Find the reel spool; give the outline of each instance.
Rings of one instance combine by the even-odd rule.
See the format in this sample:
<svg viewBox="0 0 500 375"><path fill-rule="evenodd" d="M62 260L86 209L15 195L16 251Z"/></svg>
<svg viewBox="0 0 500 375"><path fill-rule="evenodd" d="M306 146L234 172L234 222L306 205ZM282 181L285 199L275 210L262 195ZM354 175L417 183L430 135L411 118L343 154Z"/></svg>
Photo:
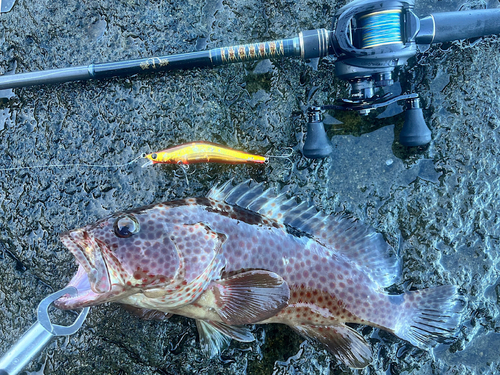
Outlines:
<svg viewBox="0 0 500 375"><path fill-rule="evenodd" d="M358 41L351 40L351 43L360 49L379 47L383 45L395 44L402 45L403 43L401 32L401 9L396 9L392 10L387 10L363 15L357 19L359 31L356 35L360 36Z"/></svg>

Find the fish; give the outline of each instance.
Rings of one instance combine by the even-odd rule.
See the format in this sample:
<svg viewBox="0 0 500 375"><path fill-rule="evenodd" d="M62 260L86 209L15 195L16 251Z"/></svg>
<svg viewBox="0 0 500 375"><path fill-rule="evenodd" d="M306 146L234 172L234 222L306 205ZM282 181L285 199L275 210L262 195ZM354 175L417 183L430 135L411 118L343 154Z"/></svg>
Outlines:
<svg viewBox="0 0 500 375"><path fill-rule="evenodd" d="M349 324L362 324L386 330L420 348L425 348L453 340L461 316L460 295L456 286L445 285L391 295L384 290L400 280L401 263L394 250L376 230L345 213L327 214L284 193L276 194L259 183L248 181L234 185L231 181L211 189L206 197L175 200L119 212L84 227L61 234L61 241L75 257L79 268L68 285L76 287L79 293L73 297L66 295L55 302L60 309L72 309L112 302L124 304L132 309L179 315L195 319L202 349L211 357L218 355L230 344L231 339L250 343L254 337L248 325L278 323L287 325L304 337L322 345L340 361L352 368L363 368L371 362L371 348L363 336Z"/></svg>
<svg viewBox="0 0 500 375"><path fill-rule="evenodd" d="M240 164L255 163L259 164L266 163L269 159L265 156L256 155L241 151L236 150L215 143L202 141L197 141L174 146L167 149L144 155L148 162L142 166L145 167L154 164L181 164L185 165L199 163L206 163L211 162L229 164Z"/></svg>

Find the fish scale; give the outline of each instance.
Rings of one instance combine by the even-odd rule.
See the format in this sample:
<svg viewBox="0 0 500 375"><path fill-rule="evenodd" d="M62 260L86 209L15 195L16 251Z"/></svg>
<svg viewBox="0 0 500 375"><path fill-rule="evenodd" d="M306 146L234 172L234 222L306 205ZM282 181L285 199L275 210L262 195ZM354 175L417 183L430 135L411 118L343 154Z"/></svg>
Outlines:
<svg viewBox="0 0 500 375"><path fill-rule="evenodd" d="M115 301L135 307L182 315L196 319L202 347L212 356L220 352L230 339L251 342L252 334L245 324L283 323L289 326L301 335L325 345L331 353L350 367L361 368L370 362L370 347L363 337L344 323L361 323L387 330L421 348L446 340L455 330L460 318L459 297L455 286L443 286L391 296L382 290L400 278L400 264L392 249L374 229L344 214L326 215L304 202L300 203L282 193L278 195L259 184L247 181L234 187L231 182L212 189L206 198L191 198L152 205L115 214L96 223L61 235L63 242L73 253L81 267L69 284L79 289L79 297L62 297L56 304L62 308L74 308Z"/></svg>

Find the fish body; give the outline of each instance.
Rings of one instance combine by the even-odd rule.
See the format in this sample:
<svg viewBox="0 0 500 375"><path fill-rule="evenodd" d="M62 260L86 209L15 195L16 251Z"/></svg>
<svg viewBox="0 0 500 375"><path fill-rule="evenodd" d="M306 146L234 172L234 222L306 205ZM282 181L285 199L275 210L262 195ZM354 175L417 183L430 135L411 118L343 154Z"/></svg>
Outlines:
<svg viewBox="0 0 500 375"><path fill-rule="evenodd" d="M192 142L179 145L163 150L145 155L148 160L154 164L160 163L163 164L189 164L213 162L217 163L232 164L259 163L265 163L268 159L264 156L256 155L245 152L232 149L215 143L199 141L200 142Z"/></svg>
<svg viewBox="0 0 500 375"><path fill-rule="evenodd" d="M364 367L371 361L371 349L362 336L344 323L359 323L384 329L422 348L441 341L452 333L458 324L459 314L456 287L444 286L389 296L383 289L393 284L400 277L400 265L390 246L371 228L344 215L326 215L307 205L263 189L261 185L244 183L233 187L230 183L211 190L207 198L193 198L157 204L115 214L94 224L61 235L62 241L75 256L80 267L70 283L80 291L78 297L64 297L57 301L58 307L70 309L114 301L138 308L151 309L196 319L202 347L212 355L218 353L229 340L252 341L253 337L246 324L285 323L304 336L324 344L332 354L354 369Z"/></svg>

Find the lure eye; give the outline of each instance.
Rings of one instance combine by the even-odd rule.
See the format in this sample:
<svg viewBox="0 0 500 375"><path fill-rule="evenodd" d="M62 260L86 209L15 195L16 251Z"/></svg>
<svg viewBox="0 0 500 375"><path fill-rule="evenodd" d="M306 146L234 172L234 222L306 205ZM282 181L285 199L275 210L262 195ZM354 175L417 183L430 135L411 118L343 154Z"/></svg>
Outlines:
<svg viewBox="0 0 500 375"><path fill-rule="evenodd" d="M118 218L117 219L114 224L114 231L117 236L121 238L127 238L139 232L140 226L138 220L134 216L130 215L125 215Z"/></svg>
<svg viewBox="0 0 500 375"><path fill-rule="evenodd" d="M157 159L157 154L155 153L154 152L151 156L152 159L155 160Z"/></svg>

